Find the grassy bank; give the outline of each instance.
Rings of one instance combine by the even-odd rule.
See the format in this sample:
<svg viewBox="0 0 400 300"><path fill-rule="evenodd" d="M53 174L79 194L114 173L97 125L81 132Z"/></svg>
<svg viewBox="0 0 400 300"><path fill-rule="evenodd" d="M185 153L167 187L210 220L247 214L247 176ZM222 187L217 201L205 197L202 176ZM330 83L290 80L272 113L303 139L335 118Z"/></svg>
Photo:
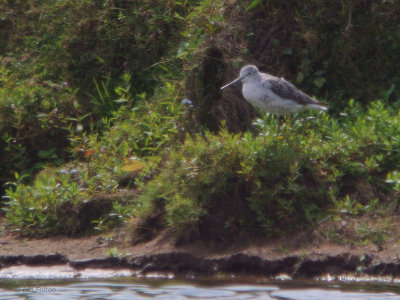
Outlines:
<svg viewBox="0 0 400 300"><path fill-rule="evenodd" d="M298 116L287 123L280 136L276 134L275 120L270 117L256 120L254 133L232 134L223 128L218 134L205 133L201 136L188 137L183 144L170 152L169 158L159 175L148 184L138 201L159 206L161 202L165 207L166 223L173 228L180 238L192 240L202 237L219 240L252 234L274 236L306 228L325 218L338 218L363 214L389 214L398 208L398 195L392 181L386 181L395 175L400 157L398 128L400 116L397 110L387 107L381 102L373 102L366 110L351 101L343 114L330 116L326 114Z"/></svg>
<svg viewBox="0 0 400 300"><path fill-rule="evenodd" d="M185 242L201 238L224 240L240 236L275 236L311 227L324 218L335 220L363 215L380 216L389 215L398 209L398 162L400 158L400 116L397 109L390 107L379 101L371 103L366 109L351 100L345 111L337 115L307 113L293 117L284 124L280 136L276 132L276 120L272 115L255 121L252 132L233 134L223 128L216 135L210 132L179 137L179 123L172 123L168 114L177 114L172 103L159 104L153 112L138 112L142 118L150 118L154 127L148 128L145 136L133 135L134 130L146 125L137 123L131 119L121 120L101 137L93 135L79 141L79 149L84 151L83 157L59 168L47 168L36 177L33 186L18 184L17 189L8 188L7 221L19 232L30 235L59 232L70 233L84 232L95 228L99 230L118 224L131 217L147 219L161 209L161 224L173 228L179 240ZM161 117L158 128L154 119L156 114ZM80 222L81 218L90 218L91 222Z"/></svg>
<svg viewBox="0 0 400 300"><path fill-rule="evenodd" d="M137 234L152 236L160 229L170 227L180 243L203 239L226 242L235 237L246 239L275 236L313 227L325 220L335 221L363 217L388 219L398 209L400 145L398 101L398 70L393 68L399 45L395 41L400 29L389 22L400 8L394 1L379 1L373 4L362 1L304 1L291 6L288 1L145 1L140 5L130 1L100 3L93 1L55 3L49 0L0 5L9 13L1 20L9 30L1 32L0 37L8 44L0 49L2 74L0 89L1 180L6 190L4 207L7 227L23 235L80 234L106 230L126 222L133 222ZM235 89L221 95L219 89L221 84L236 76L240 66L249 62L259 65L261 69L289 79L304 90L330 104L328 113L305 112L286 120L279 136L275 117L254 111Z"/></svg>

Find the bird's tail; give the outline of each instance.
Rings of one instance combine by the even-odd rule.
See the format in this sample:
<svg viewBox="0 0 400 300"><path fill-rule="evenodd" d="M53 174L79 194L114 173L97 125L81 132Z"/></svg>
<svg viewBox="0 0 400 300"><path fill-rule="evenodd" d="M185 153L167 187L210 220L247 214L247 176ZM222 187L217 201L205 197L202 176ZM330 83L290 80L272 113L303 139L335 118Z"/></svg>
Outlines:
<svg viewBox="0 0 400 300"><path fill-rule="evenodd" d="M326 104L319 102L318 102L314 104L308 104L307 107L311 109L323 111L327 111L328 109Z"/></svg>

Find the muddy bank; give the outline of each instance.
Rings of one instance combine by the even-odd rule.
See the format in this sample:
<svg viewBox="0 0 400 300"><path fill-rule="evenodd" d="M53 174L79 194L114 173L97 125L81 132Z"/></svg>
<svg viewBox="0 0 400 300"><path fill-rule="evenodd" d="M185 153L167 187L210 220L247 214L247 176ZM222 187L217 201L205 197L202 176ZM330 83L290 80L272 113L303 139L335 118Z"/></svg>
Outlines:
<svg viewBox="0 0 400 300"><path fill-rule="evenodd" d="M270 277L285 276L285 278L315 278L327 275L334 276L388 276L393 279L400 278L400 260L397 254L400 249L397 244L389 245L381 252L373 246L349 247L318 241L296 247L285 243L285 239L249 245L226 245L222 247L200 242L179 247L175 246L165 232L152 241L134 246L127 242L122 232L116 232L111 239L110 235L79 238L55 237L40 239L23 239L9 235L0 238L0 278L36 277L57 278L100 277L119 276L152 276L156 274L163 276L212 276L237 275ZM110 256L110 248L116 249L115 257Z"/></svg>
<svg viewBox="0 0 400 300"><path fill-rule="evenodd" d="M320 255L316 257L307 257L295 255L290 255L277 259L265 259L260 257L240 253L216 258L198 257L186 252L170 252L166 253L121 258L111 257L98 258L83 260L72 260L61 254L28 256L24 255L0 257L0 278L68 278L91 277L140 276L175 276L190 276L239 275L246 275L268 277L303 278L315 278L327 275L337 277L346 275L351 276L389 276L394 280L400 278L400 261L382 262L379 257L368 255L354 255L349 253L334 255Z"/></svg>

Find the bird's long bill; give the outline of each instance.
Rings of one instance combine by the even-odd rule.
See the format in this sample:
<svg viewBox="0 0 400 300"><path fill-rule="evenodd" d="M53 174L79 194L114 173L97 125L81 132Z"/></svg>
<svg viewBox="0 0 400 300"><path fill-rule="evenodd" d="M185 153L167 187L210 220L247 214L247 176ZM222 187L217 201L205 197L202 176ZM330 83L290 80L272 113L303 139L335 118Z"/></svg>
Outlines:
<svg viewBox="0 0 400 300"><path fill-rule="evenodd" d="M244 78L240 77L238 78L224 86L219 89L222 90L228 87L236 84L240 82L240 81Z"/></svg>

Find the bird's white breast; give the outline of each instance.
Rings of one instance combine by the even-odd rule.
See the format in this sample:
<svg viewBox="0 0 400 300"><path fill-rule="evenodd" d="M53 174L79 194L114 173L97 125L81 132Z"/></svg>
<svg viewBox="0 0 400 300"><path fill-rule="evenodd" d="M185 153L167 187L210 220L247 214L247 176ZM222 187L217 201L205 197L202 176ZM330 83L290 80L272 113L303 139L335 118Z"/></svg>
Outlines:
<svg viewBox="0 0 400 300"><path fill-rule="evenodd" d="M298 111L302 107L293 101L288 99L283 99L273 93L268 85L268 82L263 82L263 84L260 82L247 82L243 84L242 91L244 98L254 106L266 112L275 114L280 115L291 113Z"/></svg>
<svg viewBox="0 0 400 300"><path fill-rule="evenodd" d="M259 84L258 84L254 82L247 82L249 83L244 83L243 86L242 91L244 98L252 104L258 106L262 101L266 94L266 89L264 88L265 89L260 88Z"/></svg>

